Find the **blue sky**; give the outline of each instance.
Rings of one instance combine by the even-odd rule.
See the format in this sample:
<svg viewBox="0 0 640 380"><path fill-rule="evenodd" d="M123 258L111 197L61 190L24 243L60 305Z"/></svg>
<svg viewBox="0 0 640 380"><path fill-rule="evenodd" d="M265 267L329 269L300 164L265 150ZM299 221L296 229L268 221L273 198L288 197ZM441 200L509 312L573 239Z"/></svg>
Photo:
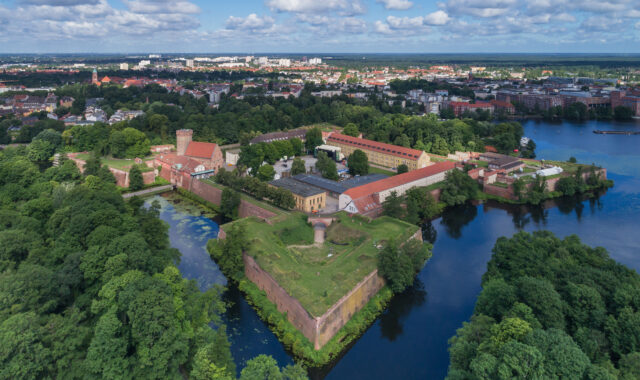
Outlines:
<svg viewBox="0 0 640 380"><path fill-rule="evenodd" d="M345 53L404 52L408 53L473 52L531 52L570 53L583 52L640 53L640 0L450 0L430 1L408 0L211 0L0 0L0 53L36 52L49 53L96 52L100 53L161 52L255 53L266 52Z"/></svg>

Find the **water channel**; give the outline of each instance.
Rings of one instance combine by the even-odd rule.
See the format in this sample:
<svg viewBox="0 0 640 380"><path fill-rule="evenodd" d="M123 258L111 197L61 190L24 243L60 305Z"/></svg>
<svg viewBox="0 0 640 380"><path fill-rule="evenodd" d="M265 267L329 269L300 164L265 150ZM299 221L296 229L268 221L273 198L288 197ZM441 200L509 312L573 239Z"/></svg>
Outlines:
<svg viewBox="0 0 640 380"><path fill-rule="evenodd" d="M510 236L518 231L549 230L561 237L576 233L586 244L606 247L614 259L640 272L640 208L640 136L598 135L592 133L594 129L640 130L640 123L589 122L579 124L530 121L524 123L525 134L536 142L538 159L565 160L572 156L582 163L594 163L606 167L616 186L597 198L589 200L563 199L554 204L530 209L489 203L476 206L470 205L450 210L424 228L426 238L434 242L433 257L419 274L416 285L404 293L395 297L387 310L338 362L320 372L312 373L314 378L339 379L443 379L446 375L448 363L447 341L472 313L476 298L481 289L481 279L491 255L491 250L498 236ZM185 201L157 195L147 201L158 200L161 204L161 218L169 223L171 244L183 253L179 268L185 277L195 279L203 290L216 283L226 284L226 280L208 256L205 247L207 241L217 236L218 224ZM230 287L224 297L232 304L225 316L232 343L232 352L239 367L247 360L260 354L272 355L282 366L291 363L292 359L235 288Z"/></svg>

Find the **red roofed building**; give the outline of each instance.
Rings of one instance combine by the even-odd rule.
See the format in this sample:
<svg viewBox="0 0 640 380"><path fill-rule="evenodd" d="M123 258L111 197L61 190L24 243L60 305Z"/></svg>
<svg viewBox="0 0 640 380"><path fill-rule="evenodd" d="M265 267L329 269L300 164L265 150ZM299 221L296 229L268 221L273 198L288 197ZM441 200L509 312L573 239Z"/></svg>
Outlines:
<svg viewBox="0 0 640 380"><path fill-rule="evenodd" d="M448 102L447 106L451 108L456 116L462 115L465 111L474 111L474 112L479 110L486 111L493 113L494 107L491 103L481 102L476 103L458 102Z"/></svg>
<svg viewBox="0 0 640 380"><path fill-rule="evenodd" d="M157 152L163 152L155 156L154 165L156 167L161 166L160 175L174 185L186 188L189 188L192 178L205 178L214 175L217 170L224 165L224 161L220 147L214 143L196 142L192 141L193 130L184 129L176 131L177 143L176 153L167 153L167 146L157 146Z"/></svg>
<svg viewBox="0 0 640 380"><path fill-rule="evenodd" d="M490 101L496 111L503 110L505 113L510 115L515 113L515 106L509 102L494 99Z"/></svg>
<svg viewBox="0 0 640 380"><path fill-rule="evenodd" d="M192 141L193 130L188 129L184 129L176 131L177 143L177 156L185 156L196 160L202 163L208 170L211 169L216 170L224 165L224 159L220 148L216 143L196 142Z"/></svg>
<svg viewBox="0 0 640 380"><path fill-rule="evenodd" d="M428 155L423 151L404 147L350 136L337 133L331 133L327 138L327 144L340 148L345 157L349 157L357 148L362 151L367 155L369 163L391 168L395 168L402 164L406 164L410 171L426 167L430 160Z"/></svg>
<svg viewBox="0 0 640 380"><path fill-rule="evenodd" d="M407 190L416 187L425 187L435 183L443 181L447 172L454 169L456 164L450 161L443 161L424 168L397 175L364 185L352 188L347 190L339 196L339 209L344 210L350 213L356 213L374 216L380 213L382 207L382 203L393 191L399 196L404 195Z"/></svg>

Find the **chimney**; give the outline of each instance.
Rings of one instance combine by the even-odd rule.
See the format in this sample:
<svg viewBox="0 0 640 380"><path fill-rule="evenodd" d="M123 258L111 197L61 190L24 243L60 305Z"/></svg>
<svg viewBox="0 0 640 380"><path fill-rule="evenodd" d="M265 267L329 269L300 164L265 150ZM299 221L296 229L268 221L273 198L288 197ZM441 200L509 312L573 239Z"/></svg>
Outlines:
<svg viewBox="0 0 640 380"><path fill-rule="evenodd" d="M193 131L190 129L182 129L176 131L176 140L177 156L184 156L186 152L187 148L189 144L192 140Z"/></svg>

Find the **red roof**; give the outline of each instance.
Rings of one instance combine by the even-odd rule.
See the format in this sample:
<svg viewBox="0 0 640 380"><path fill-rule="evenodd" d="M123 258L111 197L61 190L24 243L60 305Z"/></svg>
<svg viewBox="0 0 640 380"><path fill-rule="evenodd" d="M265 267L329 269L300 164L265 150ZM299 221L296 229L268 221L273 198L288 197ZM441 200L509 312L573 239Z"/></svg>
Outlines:
<svg viewBox="0 0 640 380"><path fill-rule="evenodd" d="M157 160L165 163L173 167L180 164L179 170L189 173L195 173L198 166L203 165L198 161L188 157L183 156L179 156L173 153L168 153L156 156Z"/></svg>
<svg viewBox="0 0 640 380"><path fill-rule="evenodd" d="M478 108L485 108L490 107L493 105L491 103L483 102L472 103L462 102L449 102L449 105L453 107L457 107Z"/></svg>
<svg viewBox="0 0 640 380"><path fill-rule="evenodd" d="M353 146L357 148L376 151L387 154L416 161L424 153L423 151L404 147L360 138L350 136L337 133L333 133L328 136L327 141L330 142L341 143Z"/></svg>
<svg viewBox="0 0 640 380"><path fill-rule="evenodd" d="M429 177L455 168L455 162L449 161L442 161L421 169L414 170L409 172L393 176L371 183L346 190L343 194L350 196L352 200L369 196L373 194L424 178Z"/></svg>
<svg viewBox="0 0 640 380"><path fill-rule="evenodd" d="M185 154L185 156L188 156L202 158L209 158L213 157L214 152L217 147L217 144L213 143L199 142L191 141L187 147Z"/></svg>
<svg viewBox="0 0 640 380"><path fill-rule="evenodd" d="M516 108L510 103L505 101L497 100L493 99L495 100L491 100L491 104L492 104L497 107L506 108Z"/></svg>

